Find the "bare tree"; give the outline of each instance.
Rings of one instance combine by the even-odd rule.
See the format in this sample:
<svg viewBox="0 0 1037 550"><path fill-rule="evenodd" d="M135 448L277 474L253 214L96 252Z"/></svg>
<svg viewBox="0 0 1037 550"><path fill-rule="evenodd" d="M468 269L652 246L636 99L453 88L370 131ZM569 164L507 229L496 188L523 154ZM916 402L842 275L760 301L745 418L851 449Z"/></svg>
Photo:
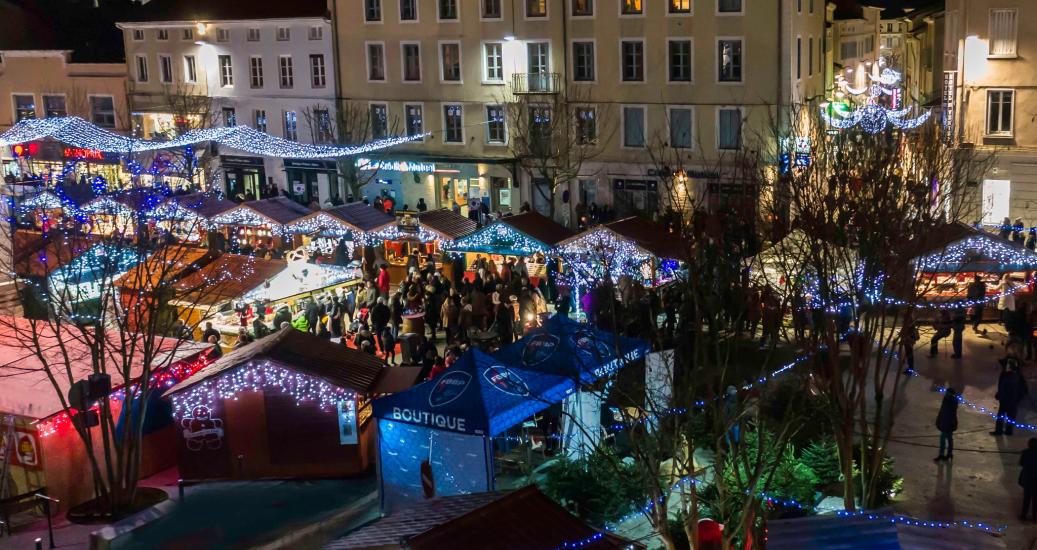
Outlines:
<svg viewBox="0 0 1037 550"><path fill-rule="evenodd" d="M399 133L400 127L398 117L388 118L388 113L378 113L369 106L355 101L345 100L340 102L332 114L327 105L315 104L303 109L303 116L307 121L313 143L335 144L345 146L361 145L371 140L393 136ZM358 200L361 195L361 189L375 178L379 172L377 163L369 163L364 166L358 166L357 157L340 157L336 159L338 171L338 178L348 195Z"/></svg>

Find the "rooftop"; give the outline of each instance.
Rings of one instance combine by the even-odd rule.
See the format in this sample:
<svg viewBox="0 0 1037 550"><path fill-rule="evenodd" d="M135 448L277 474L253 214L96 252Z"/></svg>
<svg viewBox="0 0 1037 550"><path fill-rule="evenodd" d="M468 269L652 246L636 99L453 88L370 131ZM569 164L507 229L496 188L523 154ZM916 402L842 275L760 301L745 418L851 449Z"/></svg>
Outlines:
<svg viewBox="0 0 1037 550"><path fill-rule="evenodd" d="M454 240L474 232L477 228L478 224L468 218L455 213L452 210L444 208L420 213L416 215L422 226L439 234L449 240Z"/></svg>
<svg viewBox="0 0 1037 550"><path fill-rule="evenodd" d="M275 0L152 0L122 21L127 22L199 21L259 20L268 19L329 18L326 1L322 0L297 0L290 2Z"/></svg>
<svg viewBox="0 0 1037 550"><path fill-rule="evenodd" d="M554 221L536 212L532 211L511 216L503 217L500 221L533 238L548 246L553 247L562 241L573 236L573 232Z"/></svg>
<svg viewBox="0 0 1037 550"><path fill-rule="evenodd" d="M178 293L178 301L201 306L212 306L231 299L243 296L247 292L256 288L285 269L286 265L284 261L261 259L237 254L224 254L199 270L177 282L174 286Z"/></svg>

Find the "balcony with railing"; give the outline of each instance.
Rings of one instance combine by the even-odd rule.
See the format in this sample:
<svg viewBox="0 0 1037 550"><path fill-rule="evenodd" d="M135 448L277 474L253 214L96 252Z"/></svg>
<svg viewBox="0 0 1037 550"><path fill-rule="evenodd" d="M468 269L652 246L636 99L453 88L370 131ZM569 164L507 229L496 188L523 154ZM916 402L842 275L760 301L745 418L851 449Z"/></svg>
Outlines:
<svg viewBox="0 0 1037 550"><path fill-rule="evenodd" d="M512 92L515 94L555 94L560 92L560 77L559 73L515 73L512 78Z"/></svg>

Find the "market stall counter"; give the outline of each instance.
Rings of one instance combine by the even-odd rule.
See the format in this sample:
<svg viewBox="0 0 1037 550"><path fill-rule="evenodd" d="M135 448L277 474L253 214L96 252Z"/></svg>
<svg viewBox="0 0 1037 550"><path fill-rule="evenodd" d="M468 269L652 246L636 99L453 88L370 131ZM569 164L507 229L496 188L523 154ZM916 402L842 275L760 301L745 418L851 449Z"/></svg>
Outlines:
<svg viewBox="0 0 1037 550"><path fill-rule="evenodd" d="M285 197L271 198L244 202L233 208L214 217L212 223L223 227L229 250L246 254L258 249L279 250L295 248L297 245L292 235L286 232L286 226L311 214L312 210Z"/></svg>
<svg viewBox="0 0 1037 550"><path fill-rule="evenodd" d="M509 259L516 263L520 258L524 260L528 274L535 287L540 279L547 276L549 258L555 258L554 250L557 245L574 235L570 230L537 212L528 212L512 216L505 217L453 242L449 249L452 254L463 254L466 268L465 279L472 282L476 276L477 266L485 255L486 260L494 262L499 271Z"/></svg>
<svg viewBox="0 0 1037 550"><path fill-rule="evenodd" d="M478 228L475 222L448 209L440 209L414 214L403 214L398 223L371 234L371 238L384 241L385 260L389 266L391 281L400 281L405 279L408 271L408 262L413 264L412 255L419 265L424 265L430 256L438 267L443 267L438 263L443 251L449 249L454 241L472 233Z"/></svg>

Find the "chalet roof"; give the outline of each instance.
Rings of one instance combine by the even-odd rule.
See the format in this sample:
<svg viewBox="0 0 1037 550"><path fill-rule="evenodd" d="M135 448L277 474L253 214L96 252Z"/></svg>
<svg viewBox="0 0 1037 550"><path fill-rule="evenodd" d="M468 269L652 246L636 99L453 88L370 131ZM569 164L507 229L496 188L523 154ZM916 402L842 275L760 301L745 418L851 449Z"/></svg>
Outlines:
<svg viewBox="0 0 1037 550"><path fill-rule="evenodd" d="M639 217L630 217L603 225L604 227L630 241L659 258L667 258L678 259L684 256L679 240L673 235L661 224Z"/></svg>
<svg viewBox="0 0 1037 550"><path fill-rule="evenodd" d="M91 350L78 330L65 328L57 333L53 324L47 321L34 321L22 318L0 316L0 409L0 413L10 413L35 418L45 418L62 410L60 399L35 351L37 344L32 343L35 337L53 373L64 374L66 365L71 366L72 377L78 381L92 372ZM179 342L175 339L157 337L152 347L161 357L156 357L152 364L161 367L196 356L212 345L187 341ZM63 395L69 387L67 376L55 376ZM131 377L139 377L143 365L133 359ZM112 334L112 341L106 347L109 353L115 354L118 335ZM114 373L112 383L117 386L126 382ZM124 365L121 359L115 358L111 365ZM68 363L62 358L63 351L69 355ZM140 355L141 349L135 349L135 355ZM127 341L132 341L132 335L127 335ZM171 354L173 359L163 359Z"/></svg>
<svg viewBox="0 0 1037 550"><path fill-rule="evenodd" d="M396 221L395 217L362 202L355 202L314 212L293 223L301 224L309 220L314 220L326 216L332 218L332 223L340 224L354 231L367 232L377 230L392 224Z"/></svg>
<svg viewBox="0 0 1037 550"><path fill-rule="evenodd" d="M167 395L177 393L209 379L231 371L244 364L258 360L270 360L287 369L321 379L335 386L365 394L374 393L383 370L383 363L373 355L340 345L308 333L287 327L227 354L167 391Z"/></svg>
<svg viewBox="0 0 1037 550"><path fill-rule="evenodd" d="M183 195L174 196L169 199L170 202L175 201L181 206L196 213L203 218L208 219L227 211L231 210L237 206L234 202L220 197L212 193L199 192Z"/></svg>
<svg viewBox="0 0 1037 550"><path fill-rule="evenodd" d="M532 211L511 216L503 217L500 221L550 247L554 246L573 235L572 231L558 223L536 212Z"/></svg>
<svg viewBox="0 0 1037 550"><path fill-rule="evenodd" d="M243 202L240 206L251 210L267 218L280 225L288 224L312 213L311 209L296 202L286 197L274 197L272 198Z"/></svg>
<svg viewBox="0 0 1037 550"><path fill-rule="evenodd" d="M243 295L286 268L285 262L277 260L269 260L234 254L224 254L199 270L177 282L174 286L178 293L177 301L207 306L211 306Z"/></svg>
<svg viewBox="0 0 1037 550"><path fill-rule="evenodd" d="M474 232L477 228L478 224L468 218L454 212L450 209L445 208L423 212L416 215L421 225L428 229L440 234L448 240L454 240Z"/></svg>
<svg viewBox="0 0 1037 550"><path fill-rule="evenodd" d="M322 0L299 0L291 2L285 2L277 0L221 0L216 2L209 0L151 0L129 18L127 22L198 21L254 20L263 19L287 19L312 17L329 18L326 1Z"/></svg>
<svg viewBox="0 0 1037 550"><path fill-rule="evenodd" d="M144 261L136 265L115 281L115 286L124 289L151 289L156 285L164 281L169 284L204 266L211 259L210 250L183 245L170 245L159 249Z"/></svg>
<svg viewBox="0 0 1037 550"><path fill-rule="evenodd" d="M13 239L13 261L16 273L22 276L44 277L49 275L87 251L100 240L95 236L89 235L63 234L52 234L46 237L41 232L19 230L14 232Z"/></svg>
<svg viewBox="0 0 1037 550"><path fill-rule="evenodd" d="M591 528L540 492L534 485L511 492L478 493L430 499L373 523L327 545L326 550L389 548L406 548L416 550L447 548L554 548L583 541L581 548L597 549L645 548L644 546Z"/></svg>

